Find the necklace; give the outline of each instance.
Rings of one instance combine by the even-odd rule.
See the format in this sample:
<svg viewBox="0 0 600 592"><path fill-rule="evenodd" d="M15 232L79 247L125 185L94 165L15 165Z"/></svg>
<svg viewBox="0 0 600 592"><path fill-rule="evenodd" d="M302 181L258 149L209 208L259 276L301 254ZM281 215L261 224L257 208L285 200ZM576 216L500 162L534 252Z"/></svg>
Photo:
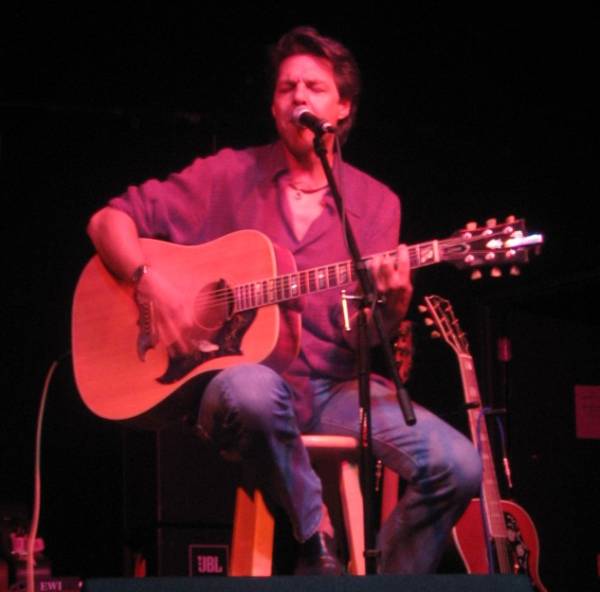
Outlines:
<svg viewBox="0 0 600 592"><path fill-rule="evenodd" d="M320 192L324 190L328 187L328 183L320 187L312 189L301 189L291 182L288 182L288 186L294 191L293 197L297 200L301 199L306 195L314 194Z"/></svg>

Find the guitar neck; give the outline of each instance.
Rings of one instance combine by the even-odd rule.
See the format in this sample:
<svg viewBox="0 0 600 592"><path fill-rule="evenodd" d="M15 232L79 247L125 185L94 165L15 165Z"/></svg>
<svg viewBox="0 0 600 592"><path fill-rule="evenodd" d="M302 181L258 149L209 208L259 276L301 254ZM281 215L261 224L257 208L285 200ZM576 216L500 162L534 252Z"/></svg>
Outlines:
<svg viewBox="0 0 600 592"><path fill-rule="evenodd" d="M447 239L422 242L408 247L409 263L411 270L436 264L444 261L453 263L458 267L472 268L477 266L502 263L509 263L513 266L518 263L527 261L528 248L542 243L544 238L540 235L524 236L524 222L510 218L506 223L498 225L493 224L483 228L467 228L457 232ZM266 278L250 283L238 285L231 289L226 288L226 294L220 293L218 297L224 297L229 301L231 312L239 312L295 299L301 296L347 285L356 280L356 272L354 264L350 259L342 262L330 264L271 278ZM380 254L395 257L396 249ZM376 255L370 255L362 261L367 262Z"/></svg>
<svg viewBox="0 0 600 592"><path fill-rule="evenodd" d="M276 304L295 299L302 296L349 285L356 280L356 272L354 263L350 260L316 267L254 282L237 285L233 289L234 313L269 305ZM446 250L453 247L445 244L451 242L434 240L413 245L408 247L409 263L411 270L439 263L444 259L442 248ZM380 254L395 257L396 249ZM376 255L370 255L363 260L369 262ZM455 245L455 250L463 248L459 245Z"/></svg>
<svg viewBox="0 0 600 592"><path fill-rule="evenodd" d="M462 382L467 409L470 431L473 443L479 450L483 467L482 490L482 502L489 535L495 543L497 560L500 573L512 573L508 552L506 547L508 536L501 500L485 417L483 413L480 395L473 360L469 353L459 353L458 357Z"/></svg>

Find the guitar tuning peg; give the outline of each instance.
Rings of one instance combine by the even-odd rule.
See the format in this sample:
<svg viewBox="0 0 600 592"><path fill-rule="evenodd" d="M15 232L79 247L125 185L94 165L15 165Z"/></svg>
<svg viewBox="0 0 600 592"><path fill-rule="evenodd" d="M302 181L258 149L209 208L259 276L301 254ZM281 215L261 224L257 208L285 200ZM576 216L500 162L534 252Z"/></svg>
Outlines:
<svg viewBox="0 0 600 592"><path fill-rule="evenodd" d="M428 309L427 308L426 306L421 304L422 305L418 305L418 311L422 314L426 313Z"/></svg>
<svg viewBox="0 0 600 592"><path fill-rule="evenodd" d="M509 271L510 275L515 276L519 276L521 273L521 271L519 267L517 266L511 266Z"/></svg>
<svg viewBox="0 0 600 592"><path fill-rule="evenodd" d="M470 279L474 281L481 279L482 275L481 271L479 269L475 269L471 274Z"/></svg>
<svg viewBox="0 0 600 592"><path fill-rule="evenodd" d="M437 339L441 337L441 334L437 331L432 331L431 333L431 337L435 339Z"/></svg>
<svg viewBox="0 0 600 592"><path fill-rule="evenodd" d="M505 222L509 224L513 224L516 220L516 217L513 215L509 215L508 217L507 215Z"/></svg>
<svg viewBox="0 0 600 592"><path fill-rule="evenodd" d="M497 219L495 218L491 218L487 220L486 221L486 226L489 227L495 227L497 224Z"/></svg>
<svg viewBox="0 0 600 592"><path fill-rule="evenodd" d="M431 326L435 323L434 322L431 318L427 317L424 320L425 325L427 326Z"/></svg>
<svg viewBox="0 0 600 592"><path fill-rule="evenodd" d="M502 273L501 269L497 267L493 267L490 272L491 277L496 278L502 277Z"/></svg>
<svg viewBox="0 0 600 592"><path fill-rule="evenodd" d="M468 231L472 231L477 229L477 223L473 221L469 221L465 226L465 229Z"/></svg>

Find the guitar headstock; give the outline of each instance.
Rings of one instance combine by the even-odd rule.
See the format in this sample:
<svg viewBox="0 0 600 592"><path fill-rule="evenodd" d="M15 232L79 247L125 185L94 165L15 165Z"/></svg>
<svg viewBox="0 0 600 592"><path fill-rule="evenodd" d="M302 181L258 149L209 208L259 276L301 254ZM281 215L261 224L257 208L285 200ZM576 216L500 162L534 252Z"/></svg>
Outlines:
<svg viewBox="0 0 600 592"><path fill-rule="evenodd" d="M425 324L429 326L434 326L436 331L432 332L432 336L443 338L450 347L458 354L469 354L469 347L466 335L461 328L458 320L449 301L437 295L429 295L424 297L424 304L419 307L419 311L425 315Z"/></svg>
<svg viewBox="0 0 600 592"><path fill-rule="evenodd" d="M518 275L520 266L528 261L530 248L539 251L544 240L541 234L527 234L524 220L509 216L505 222L498 224L495 218L487 221L485 226L478 226L473 222L469 223L462 229L454 233L449 239L440 242L440 256L442 260L449 262L462 269L472 269L471 279L479 279L482 275L479 268L485 266L492 266L491 277L498 277L502 275L501 266L510 265L510 275Z"/></svg>

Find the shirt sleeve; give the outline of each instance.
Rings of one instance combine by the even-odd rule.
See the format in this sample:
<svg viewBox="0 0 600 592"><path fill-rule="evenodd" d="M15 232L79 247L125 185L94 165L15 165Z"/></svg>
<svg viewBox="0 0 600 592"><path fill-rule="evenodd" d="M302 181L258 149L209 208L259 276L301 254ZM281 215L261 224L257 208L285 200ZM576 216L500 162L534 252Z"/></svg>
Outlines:
<svg viewBox="0 0 600 592"><path fill-rule="evenodd" d="M127 213L134 221L141 237L157 238L180 244L191 244L198 240L202 234L203 225L211 205L212 190L215 171L215 156L204 159L199 158L180 172L169 175L165 180L151 179L137 186L131 186L122 194L111 199L108 205Z"/></svg>
<svg viewBox="0 0 600 592"><path fill-rule="evenodd" d="M365 198L364 210L356 215L352 222L362 255L367 256L392 250L398 246L400 238L400 227L401 209L399 197L387 187L379 183L370 182L366 185L364 194Z"/></svg>
<svg viewBox="0 0 600 592"><path fill-rule="evenodd" d="M367 240L370 246L369 250L370 254L384 252L394 249L398 246L400 239L400 229L401 215L400 200L398 196L389 190L386 189L383 193L380 207L373 223L367 227Z"/></svg>

